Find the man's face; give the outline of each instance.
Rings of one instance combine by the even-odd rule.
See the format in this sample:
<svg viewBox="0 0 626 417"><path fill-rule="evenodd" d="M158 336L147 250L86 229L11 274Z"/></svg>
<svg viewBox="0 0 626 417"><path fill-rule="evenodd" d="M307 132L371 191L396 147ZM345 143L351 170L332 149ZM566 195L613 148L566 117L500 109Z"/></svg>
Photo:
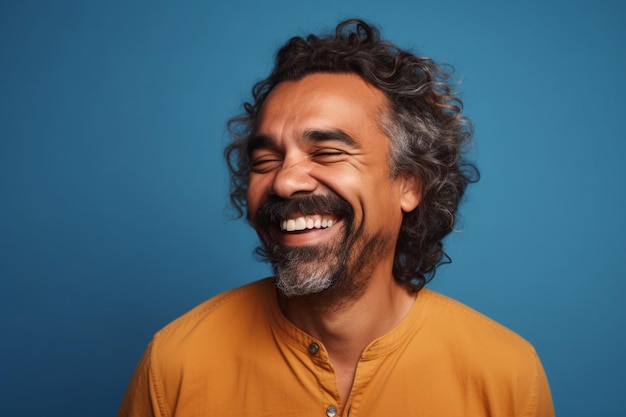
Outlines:
<svg viewBox="0 0 626 417"><path fill-rule="evenodd" d="M404 212L412 210L418 202L417 184L404 174L391 179L389 163L389 140L381 131L378 122L387 105L385 94L353 74L334 74L316 73L297 81L282 82L270 93L260 113L259 122L249 146L251 165L247 196L249 217L267 251L276 274L278 286L286 296L315 294L333 287L351 295L363 289L373 275L391 278L394 250Z"/></svg>

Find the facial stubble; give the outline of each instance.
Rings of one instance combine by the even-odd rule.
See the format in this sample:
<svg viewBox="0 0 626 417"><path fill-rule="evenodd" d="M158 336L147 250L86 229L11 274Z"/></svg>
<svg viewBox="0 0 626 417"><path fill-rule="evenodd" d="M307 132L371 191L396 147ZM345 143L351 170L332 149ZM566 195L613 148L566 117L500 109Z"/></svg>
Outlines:
<svg viewBox="0 0 626 417"><path fill-rule="evenodd" d="M341 232L331 241L304 247L285 246L260 234L265 245L265 253L273 268L276 279L276 286L284 297L305 297L314 298L336 308L360 297L367 287L371 274L383 255L390 250L391 237L380 232L372 234L365 232L364 221L355 229L352 208L343 210L342 222L331 227L342 227ZM328 207L339 204L337 196L323 197L334 201ZM343 200L343 208L348 204Z"/></svg>

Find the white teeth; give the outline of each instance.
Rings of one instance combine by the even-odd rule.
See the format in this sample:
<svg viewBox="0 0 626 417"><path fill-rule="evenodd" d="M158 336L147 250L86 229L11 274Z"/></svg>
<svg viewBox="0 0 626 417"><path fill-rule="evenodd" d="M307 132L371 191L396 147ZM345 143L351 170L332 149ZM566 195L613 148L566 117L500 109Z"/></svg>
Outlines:
<svg viewBox="0 0 626 417"><path fill-rule="evenodd" d="M321 216L303 216L292 219L283 220L280 225L282 230L289 232L296 231L300 231L308 229L314 229L327 228L331 227L334 223L334 221L329 219L322 219Z"/></svg>

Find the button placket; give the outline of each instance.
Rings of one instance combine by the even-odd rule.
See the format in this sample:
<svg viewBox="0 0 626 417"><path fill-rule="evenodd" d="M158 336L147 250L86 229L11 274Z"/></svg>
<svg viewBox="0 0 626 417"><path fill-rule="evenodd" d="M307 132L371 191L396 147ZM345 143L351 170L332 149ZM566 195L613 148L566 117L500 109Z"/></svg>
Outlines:
<svg viewBox="0 0 626 417"><path fill-rule="evenodd" d="M307 349L309 354L312 356L317 356L320 351L320 345L316 342L310 342ZM329 405L326 409L326 416L329 417L336 417L337 415L337 407L333 405Z"/></svg>

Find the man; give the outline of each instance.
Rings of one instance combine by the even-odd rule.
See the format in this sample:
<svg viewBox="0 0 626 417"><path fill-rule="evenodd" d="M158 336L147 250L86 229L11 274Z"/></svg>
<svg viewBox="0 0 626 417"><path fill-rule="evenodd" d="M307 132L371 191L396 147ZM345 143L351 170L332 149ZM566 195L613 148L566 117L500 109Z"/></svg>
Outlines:
<svg viewBox="0 0 626 417"><path fill-rule="evenodd" d="M378 30L359 20L341 22L333 36L293 38L279 51L273 73L253 88L253 103L245 104L245 115L232 119L229 126L234 139L226 151L232 178L231 201L256 229L263 247L259 250L271 263L276 276L236 289L205 302L158 332L147 349L129 386L118 416L517 416L553 416L550 390L535 350L517 335L467 307L422 287L446 257L441 241L454 227L456 211L467 184L477 179L477 170L465 160L463 151L471 136L471 125L461 114L461 104L447 81L447 75L430 59L417 57L379 38Z"/></svg>

